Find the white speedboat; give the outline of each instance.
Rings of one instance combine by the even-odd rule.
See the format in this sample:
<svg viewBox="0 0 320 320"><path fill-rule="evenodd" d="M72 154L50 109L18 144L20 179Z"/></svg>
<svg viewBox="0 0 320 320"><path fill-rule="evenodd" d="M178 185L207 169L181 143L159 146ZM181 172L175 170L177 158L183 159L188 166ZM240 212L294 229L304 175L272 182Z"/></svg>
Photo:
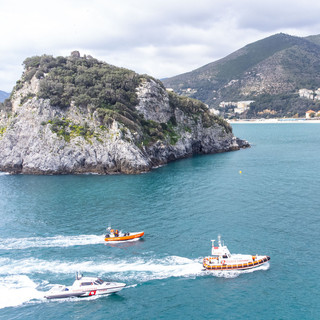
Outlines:
<svg viewBox="0 0 320 320"><path fill-rule="evenodd" d="M44 297L48 299L66 298L73 297L85 297L99 295L109 294L117 292L123 289L127 285L123 283L112 282L108 282L104 281L99 278L95 277L84 277L78 273L74 282L72 286L59 285L55 286L50 290L46 293Z"/></svg>
<svg viewBox="0 0 320 320"><path fill-rule="evenodd" d="M227 247L227 246L221 244L221 238L222 237L218 236L218 246L214 245L215 240L211 240L212 242L212 255L204 258L203 261L203 267L208 270L244 270L253 268L257 267L266 263L270 260L270 256L258 255L231 254Z"/></svg>

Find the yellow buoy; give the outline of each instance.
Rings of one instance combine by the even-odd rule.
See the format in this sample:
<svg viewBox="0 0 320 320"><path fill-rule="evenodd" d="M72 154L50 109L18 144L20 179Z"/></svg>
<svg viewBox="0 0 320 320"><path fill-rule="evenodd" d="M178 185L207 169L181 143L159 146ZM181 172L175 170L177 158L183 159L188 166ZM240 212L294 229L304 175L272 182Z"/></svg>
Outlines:
<svg viewBox="0 0 320 320"><path fill-rule="evenodd" d="M242 171L240 169L239 174L242 174Z"/></svg>

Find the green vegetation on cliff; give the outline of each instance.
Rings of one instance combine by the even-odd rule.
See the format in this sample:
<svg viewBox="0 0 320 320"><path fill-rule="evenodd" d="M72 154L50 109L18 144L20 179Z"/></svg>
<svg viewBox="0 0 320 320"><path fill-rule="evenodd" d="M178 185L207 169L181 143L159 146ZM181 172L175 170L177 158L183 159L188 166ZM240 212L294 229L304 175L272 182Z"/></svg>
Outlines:
<svg viewBox="0 0 320 320"><path fill-rule="evenodd" d="M142 114L137 111L136 107L139 103L136 88L145 81L155 81L166 91L161 82L146 75L140 75L130 70L113 66L88 56L80 57L79 52L73 52L70 57L54 57L47 55L30 57L24 60L25 70L22 79L18 81L13 91L16 92L35 77L39 80L39 90L36 98L49 99L52 106L65 110L73 104L80 109L82 113L95 113L101 128L109 128L115 120L123 125L122 131L125 137L128 129L132 134L131 139L134 135L135 143L139 146L146 146L159 140L168 142L173 145L179 140L180 134L178 129L179 125L176 120L174 114L167 123L160 123L150 120L146 120ZM181 110L197 123L200 119L205 128L215 124L222 125L227 133L233 131L228 123L222 119L211 114L206 106L201 102L193 99L180 97L173 93L169 93L169 103L173 111L177 108ZM90 128L83 125L72 123L68 120L55 118L42 125L49 124L52 131L67 141L76 136L83 136L86 140L94 137L98 138L98 134L94 132ZM25 94L20 100L21 104L34 97L34 92ZM184 131L191 132L191 127L183 126Z"/></svg>
<svg viewBox="0 0 320 320"><path fill-rule="evenodd" d="M0 136L2 136L5 132L7 128L2 126L0 126Z"/></svg>
<svg viewBox="0 0 320 320"><path fill-rule="evenodd" d="M216 123L224 127L226 133L232 132L232 128L229 123L222 119L222 118L212 114L208 112L208 108L205 104L198 100L186 97L180 96L172 92L169 92L169 99L170 105L174 108L179 108L182 110L196 121L201 118L203 126L207 128L212 126Z"/></svg>
<svg viewBox="0 0 320 320"><path fill-rule="evenodd" d="M163 129L161 125L144 119L136 110L135 107L138 103L136 89L139 85L140 81L147 76L142 76L130 70L113 66L90 57L71 56L67 58L63 57L56 58L46 55L28 58L24 61L25 69L23 80L17 82L16 90L23 86L24 81L30 81L34 76L40 80L40 89L38 95L39 98L50 99L50 104L62 108L67 108L73 103L77 106L83 109L88 109L92 112L97 111L101 126L110 126L115 119L133 132L140 132L144 137L143 141L150 143L159 139L163 140L167 136L172 136L174 131L167 128ZM63 137L67 141L76 134L74 129L64 120L53 119L51 122L52 131ZM88 132L85 130L84 137L88 136Z"/></svg>
<svg viewBox="0 0 320 320"><path fill-rule="evenodd" d="M39 79L41 79L40 86L39 98L50 99L51 105L62 107L69 107L72 100L78 106L85 107L89 105L93 107L106 107L114 105L117 101L131 107L137 103L135 89L139 83L140 76L134 72L123 68L118 68L89 57L58 57L56 58L46 55L27 58L24 62L25 67L24 80L29 82L34 75ZM18 86L23 84L18 82Z"/></svg>

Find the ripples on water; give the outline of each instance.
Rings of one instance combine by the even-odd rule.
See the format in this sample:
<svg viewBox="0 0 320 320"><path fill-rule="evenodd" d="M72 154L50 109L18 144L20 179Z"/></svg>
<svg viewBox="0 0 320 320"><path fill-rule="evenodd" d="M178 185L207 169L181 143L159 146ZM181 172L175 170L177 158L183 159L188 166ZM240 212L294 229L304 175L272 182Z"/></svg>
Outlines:
<svg viewBox="0 0 320 320"><path fill-rule="evenodd" d="M74 257L73 261L50 259L39 259L31 257L22 259L0 258L0 287L1 297L0 308L22 305L24 303L45 302L44 293L56 284L50 284L45 280L35 282L30 278L35 274L54 275L56 276L74 273L80 270L84 270L88 273L93 274L106 274L111 275L114 280L132 284L127 287L127 289L136 287L137 283L141 284L149 281L165 279L173 277L179 277L192 278L209 276L229 278L233 278L245 273L249 273L261 270L268 270L269 264L264 265L252 270L227 272L225 271L204 271L202 265L202 257L195 259L190 259L178 256L170 256L159 258L155 254L146 252L144 257L118 258L104 261L98 257L97 261L82 261ZM29 248L68 247L79 245L99 244L103 243L103 236L92 236L87 236L40 238L8 239L0 240L0 249L7 250L24 250ZM124 246L129 244L118 244Z"/></svg>
<svg viewBox="0 0 320 320"><path fill-rule="evenodd" d="M47 319L88 319L102 319L108 317L139 318L188 319L202 318L217 319L227 318L266 319L318 319L319 312L317 280L320 272L310 263L319 249L319 213L317 199L319 184L316 173L320 156L320 125L297 124L275 125L250 125L235 125L235 134L253 143L252 148L236 152L196 157L175 162L147 174L130 176L32 176L0 174L0 317L20 319L42 318L45 313ZM116 295L91 299L67 299L60 301L46 301L42 294L56 284L72 285L75 272L80 270L87 275L97 275L103 278L127 283L127 287ZM271 256L270 264L244 272L208 272L202 270L202 258L210 253L211 238L215 240L218 234L222 236L232 253L266 254ZM109 225L125 231L145 231L145 239L129 243L105 244L103 234Z"/></svg>

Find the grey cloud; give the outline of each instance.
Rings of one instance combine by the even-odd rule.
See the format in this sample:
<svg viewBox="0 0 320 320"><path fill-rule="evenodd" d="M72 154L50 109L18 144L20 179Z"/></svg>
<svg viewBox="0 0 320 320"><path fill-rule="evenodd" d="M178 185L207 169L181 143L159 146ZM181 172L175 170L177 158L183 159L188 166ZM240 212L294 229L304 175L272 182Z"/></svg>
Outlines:
<svg viewBox="0 0 320 320"><path fill-rule="evenodd" d="M9 20L1 19L0 28L6 31L1 42L6 44L0 48L0 90L9 90L21 74L21 63L27 56L44 54L65 55L76 49L110 63L129 68L141 73L149 73L156 77L172 76L179 73L190 71L195 68L223 57L249 43L279 32L284 32L303 36L319 33L318 14L320 6L317 2L308 0L298 3L286 0L262 2L250 0L197 0L177 0L173 1L159 0L123 0L119 1L85 0L56 1L54 6L48 7L41 0L18 1L22 5L14 10L12 2L0 2L0 10Z"/></svg>

